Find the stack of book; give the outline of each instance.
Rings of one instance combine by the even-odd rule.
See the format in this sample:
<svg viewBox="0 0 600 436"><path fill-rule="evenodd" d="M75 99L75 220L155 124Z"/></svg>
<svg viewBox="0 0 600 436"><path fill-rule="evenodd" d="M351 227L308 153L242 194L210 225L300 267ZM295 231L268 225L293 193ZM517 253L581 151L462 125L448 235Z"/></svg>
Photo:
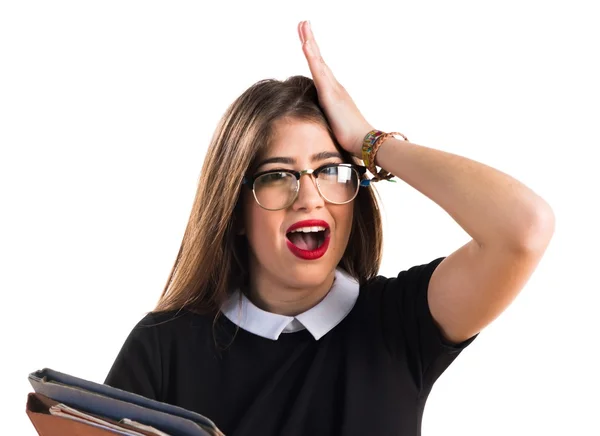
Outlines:
<svg viewBox="0 0 600 436"><path fill-rule="evenodd" d="M40 436L68 436L72 435L83 436L121 435L132 436L224 436L212 421L197 413L105 385L92 382L46 368L29 374L28 378L34 391L27 395L26 413Z"/></svg>

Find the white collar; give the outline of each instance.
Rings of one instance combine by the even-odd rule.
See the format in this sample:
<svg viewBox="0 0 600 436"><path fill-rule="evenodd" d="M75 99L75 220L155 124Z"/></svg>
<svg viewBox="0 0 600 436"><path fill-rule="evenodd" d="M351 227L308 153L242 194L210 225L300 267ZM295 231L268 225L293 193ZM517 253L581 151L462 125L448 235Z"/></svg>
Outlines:
<svg viewBox="0 0 600 436"><path fill-rule="evenodd" d="M265 311L256 306L242 293L240 299L240 292L237 288L221 308L224 315L235 324L247 331L268 339L277 340L282 332L287 333L307 329L317 341L331 330L345 318L354 306L359 294L359 285L357 281L339 268L335 270L335 279L332 287L324 299L310 309L294 317L277 314Z"/></svg>

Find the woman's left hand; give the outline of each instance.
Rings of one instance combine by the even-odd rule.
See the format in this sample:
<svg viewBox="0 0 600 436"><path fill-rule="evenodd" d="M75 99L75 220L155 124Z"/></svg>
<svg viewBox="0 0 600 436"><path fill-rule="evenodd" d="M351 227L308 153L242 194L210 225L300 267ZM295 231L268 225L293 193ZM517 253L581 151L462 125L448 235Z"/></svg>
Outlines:
<svg viewBox="0 0 600 436"><path fill-rule="evenodd" d="M298 26L298 31L304 53L308 63L318 94L319 102L325 113L336 138L341 146L347 151L357 157L362 159L362 143L364 138L373 128L365 119L346 90L336 79L322 57L308 21L301 21Z"/></svg>

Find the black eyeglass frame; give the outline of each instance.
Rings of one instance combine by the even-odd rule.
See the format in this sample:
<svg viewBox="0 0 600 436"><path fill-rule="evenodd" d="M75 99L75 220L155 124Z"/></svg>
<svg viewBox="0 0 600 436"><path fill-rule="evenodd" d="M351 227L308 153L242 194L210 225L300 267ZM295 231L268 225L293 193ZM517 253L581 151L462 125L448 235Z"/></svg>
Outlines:
<svg viewBox="0 0 600 436"><path fill-rule="evenodd" d="M316 169L306 169L299 171L288 169L273 169L257 173L251 176L245 176L242 181L242 184L248 185L253 192L254 197L259 206L263 207L258 200L254 191L254 183L256 179L266 174L275 173L286 173L294 175L298 183L298 188L301 176L306 174L311 175L315 178L318 191L322 198L332 204L347 204L356 198L356 194L352 199L342 203L338 203L330 201L322 194L317 180L320 173L325 170L332 167L340 167L351 168L357 172L359 179L359 187L368 187L371 183L371 179L363 179L368 167L359 165L346 163L331 163L320 166ZM296 189L294 199L289 203L292 204L296 200L299 190L299 189ZM279 210L289 206L289 204L279 209L272 209L264 208L269 210Z"/></svg>

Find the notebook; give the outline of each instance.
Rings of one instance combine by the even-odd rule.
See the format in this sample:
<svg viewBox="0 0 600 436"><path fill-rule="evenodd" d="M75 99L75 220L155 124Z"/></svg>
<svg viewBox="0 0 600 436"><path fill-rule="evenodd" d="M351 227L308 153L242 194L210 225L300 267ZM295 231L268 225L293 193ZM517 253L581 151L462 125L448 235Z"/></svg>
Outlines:
<svg viewBox="0 0 600 436"><path fill-rule="evenodd" d="M69 435L123 434L133 436L145 435L168 436L225 436L211 420L197 413L179 407L164 403L106 385L93 382L47 368L29 374L28 379L35 392L28 395L27 412L33 424L40 435L49 436L56 434ZM48 430L40 430L40 425L47 429L50 421L55 426L61 426L61 433L54 433ZM73 429L65 433L65 426ZM89 432L81 433L82 428Z"/></svg>

